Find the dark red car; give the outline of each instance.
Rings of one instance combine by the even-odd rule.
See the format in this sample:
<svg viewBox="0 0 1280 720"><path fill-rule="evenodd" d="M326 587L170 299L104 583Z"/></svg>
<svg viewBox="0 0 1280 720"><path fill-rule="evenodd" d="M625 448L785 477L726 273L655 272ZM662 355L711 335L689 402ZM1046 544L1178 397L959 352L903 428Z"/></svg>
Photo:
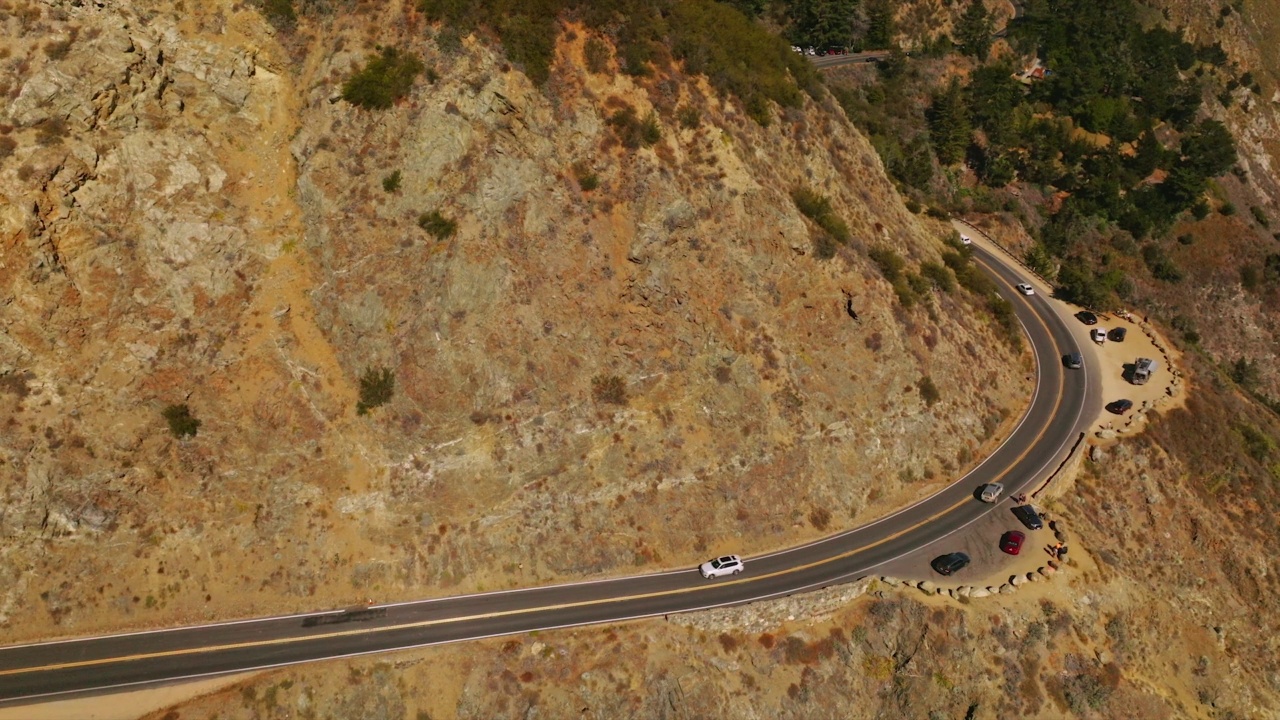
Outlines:
<svg viewBox="0 0 1280 720"><path fill-rule="evenodd" d="M1025 540L1025 533L1018 531L1008 531L1002 537L1000 543L1000 549L1007 554L1014 555L1018 555Z"/></svg>

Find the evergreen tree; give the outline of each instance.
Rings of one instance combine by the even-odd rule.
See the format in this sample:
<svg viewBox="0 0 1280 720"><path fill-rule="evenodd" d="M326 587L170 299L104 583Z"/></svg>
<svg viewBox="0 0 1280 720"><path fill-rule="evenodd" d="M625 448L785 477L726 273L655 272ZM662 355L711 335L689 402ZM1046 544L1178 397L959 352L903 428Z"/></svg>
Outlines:
<svg viewBox="0 0 1280 720"><path fill-rule="evenodd" d="M945 165L953 164L963 159L972 134L968 107L963 89L958 79L953 78L947 89L934 97L928 113L931 140L940 161Z"/></svg>
<svg viewBox="0 0 1280 720"><path fill-rule="evenodd" d="M878 49L890 47L895 32L894 21L894 8L888 0L872 0L867 10L868 20L868 26L864 36L864 46L868 49Z"/></svg>
<svg viewBox="0 0 1280 720"><path fill-rule="evenodd" d="M957 27L957 41L963 48L965 53L976 58L980 61L985 61L990 51L992 44L993 22L990 14L985 5L985 0L971 0Z"/></svg>

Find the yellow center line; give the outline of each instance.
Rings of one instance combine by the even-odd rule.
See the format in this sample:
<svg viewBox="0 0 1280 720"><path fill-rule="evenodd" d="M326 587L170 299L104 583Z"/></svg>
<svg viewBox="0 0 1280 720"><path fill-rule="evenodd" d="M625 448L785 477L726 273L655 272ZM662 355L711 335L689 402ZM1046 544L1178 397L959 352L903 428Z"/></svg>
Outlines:
<svg viewBox="0 0 1280 720"><path fill-rule="evenodd" d="M869 544L827 558L769 573L703 585L644 593L469 615L419 621L402 624L337 631L326 633L251 641L59 663L0 671L0 677L38 672L71 669L127 662L279 645L426 627L548 611L559 610L708 591L726 586L757 582L840 561L882 545L931 523L973 500L966 498L907 528ZM1048 429L1046 425L1029 446L992 481L1002 481L1036 446ZM1055 417L1062 402L1062 394L1059 388L1050 418ZM1044 330L1050 330L1037 313L1033 313Z"/></svg>

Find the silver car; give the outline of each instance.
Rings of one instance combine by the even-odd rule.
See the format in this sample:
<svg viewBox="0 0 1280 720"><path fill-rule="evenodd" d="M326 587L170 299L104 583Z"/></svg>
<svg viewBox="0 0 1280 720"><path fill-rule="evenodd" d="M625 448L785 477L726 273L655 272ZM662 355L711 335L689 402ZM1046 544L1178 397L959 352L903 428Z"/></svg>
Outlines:
<svg viewBox="0 0 1280 720"><path fill-rule="evenodd" d="M712 578L730 575L735 575L743 571L744 564L740 557L736 555L728 555L716 558L702 564L699 569L704 578Z"/></svg>
<svg viewBox="0 0 1280 720"><path fill-rule="evenodd" d="M1004 488L1001 483L989 483L982 486L980 497L983 502L992 503L996 502L1003 492Z"/></svg>

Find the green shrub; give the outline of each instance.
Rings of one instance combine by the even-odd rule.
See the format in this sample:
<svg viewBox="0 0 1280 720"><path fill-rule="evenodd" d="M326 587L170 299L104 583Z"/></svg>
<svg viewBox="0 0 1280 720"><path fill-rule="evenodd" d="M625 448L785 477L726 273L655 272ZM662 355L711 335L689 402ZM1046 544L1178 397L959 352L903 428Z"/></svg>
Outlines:
<svg viewBox="0 0 1280 720"><path fill-rule="evenodd" d="M1236 212L1236 208L1234 204L1230 202L1225 202L1219 207L1219 212L1224 216L1233 216Z"/></svg>
<svg viewBox="0 0 1280 720"><path fill-rule="evenodd" d="M845 221L836 214L828 198L806 187L798 186L792 190L791 196L798 210L829 234L834 241L840 244L846 244L851 238L851 233Z"/></svg>
<svg viewBox="0 0 1280 720"><path fill-rule="evenodd" d="M1241 284L1243 288L1250 291L1255 290L1260 286L1263 276L1261 270L1255 266L1250 264L1246 264L1240 268L1240 274Z"/></svg>
<svg viewBox="0 0 1280 720"><path fill-rule="evenodd" d="M617 375L598 375L592 379L592 396L596 402L617 405L626 405L628 400L625 381Z"/></svg>
<svg viewBox="0 0 1280 720"><path fill-rule="evenodd" d="M1195 325L1191 319L1181 315L1177 315L1171 319L1170 323L1173 328L1181 332L1184 340L1188 343L1194 345L1199 343L1200 337Z"/></svg>
<svg viewBox="0 0 1280 720"><path fill-rule="evenodd" d="M342 96L346 101L365 109L386 109L407 95L415 79L424 69L423 63L411 53L404 53L393 47L383 47L378 55L370 56L365 66L357 72L344 83Z"/></svg>
<svg viewBox="0 0 1280 720"><path fill-rule="evenodd" d="M699 110L691 105L684 105L679 110L677 114L677 120L680 126L686 129L695 129L701 125L701 116Z"/></svg>
<svg viewBox="0 0 1280 720"><path fill-rule="evenodd" d="M596 74L605 73L609 67L610 52L608 44L596 37L591 37L586 40L584 47L584 61L589 72Z"/></svg>
<svg viewBox="0 0 1280 720"><path fill-rule="evenodd" d="M921 274L931 282L933 286L946 292L950 292L954 290L956 286L956 281L952 271L948 269L945 265L930 261L921 264L920 268Z"/></svg>
<svg viewBox="0 0 1280 720"><path fill-rule="evenodd" d="M903 277L906 264L902 257L897 254L894 250L885 246L876 246L869 251L868 255L879 268L886 279L893 282Z"/></svg>
<svg viewBox="0 0 1280 720"><path fill-rule="evenodd" d="M390 193L395 193L400 189L402 177L401 171L397 169L382 179L382 186L385 192Z"/></svg>
<svg viewBox="0 0 1280 720"><path fill-rule="evenodd" d="M583 161L579 161L573 165L573 171L580 187L584 191L591 191L596 189L599 185L599 180L597 175L591 170L590 165Z"/></svg>
<svg viewBox="0 0 1280 720"><path fill-rule="evenodd" d="M1142 257L1155 278L1173 283L1180 282L1183 278L1182 272L1165 253L1161 247L1153 243L1145 246L1142 251Z"/></svg>
<svg viewBox="0 0 1280 720"><path fill-rule="evenodd" d="M261 13L268 22L279 31L288 32L296 28L297 16L292 0L261 0Z"/></svg>
<svg viewBox="0 0 1280 720"><path fill-rule="evenodd" d="M167 407L162 411L162 415L167 421L172 435L177 438L196 435L202 422L191 415L188 405L184 404L175 404Z"/></svg>
<svg viewBox="0 0 1280 720"><path fill-rule="evenodd" d="M455 221L444 217L439 211L434 210L428 213L422 213L418 219L418 225L439 240L444 240L456 234L457 226Z"/></svg>
<svg viewBox="0 0 1280 720"><path fill-rule="evenodd" d="M941 398L940 392L929 375L925 375L918 381L917 386L922 398L928 407L933 407Z"/></svg>
<svg viewBox="0 0 1280 720"><path fill-rule="evenodd" d="M393 396L395 380L393 371L379 366L378 368L368 368L362 376L360 382L359 400L357 404L357 411L358 415L365 415L372 409L388 403Z"/></svg>
<svg viewBox="0 0 1280 720"><path fill-rule="evenodd" d="M606 120L607 124L614 129L616 135L621 143L629 149L637 149L643 146L650 146L658 142L661 138L661 131L656 115L651 112L645 118L640 119L632 107L628 106L617 111Z"/></svg>
<svg viewBox="0 0 1280 720"><path fill-rule="evenodd" d="M1265 228L1269 227L1269 219L1263 208L1256 206L1252 206L1250 209L1253 216L1258 224Z"/></svg>

